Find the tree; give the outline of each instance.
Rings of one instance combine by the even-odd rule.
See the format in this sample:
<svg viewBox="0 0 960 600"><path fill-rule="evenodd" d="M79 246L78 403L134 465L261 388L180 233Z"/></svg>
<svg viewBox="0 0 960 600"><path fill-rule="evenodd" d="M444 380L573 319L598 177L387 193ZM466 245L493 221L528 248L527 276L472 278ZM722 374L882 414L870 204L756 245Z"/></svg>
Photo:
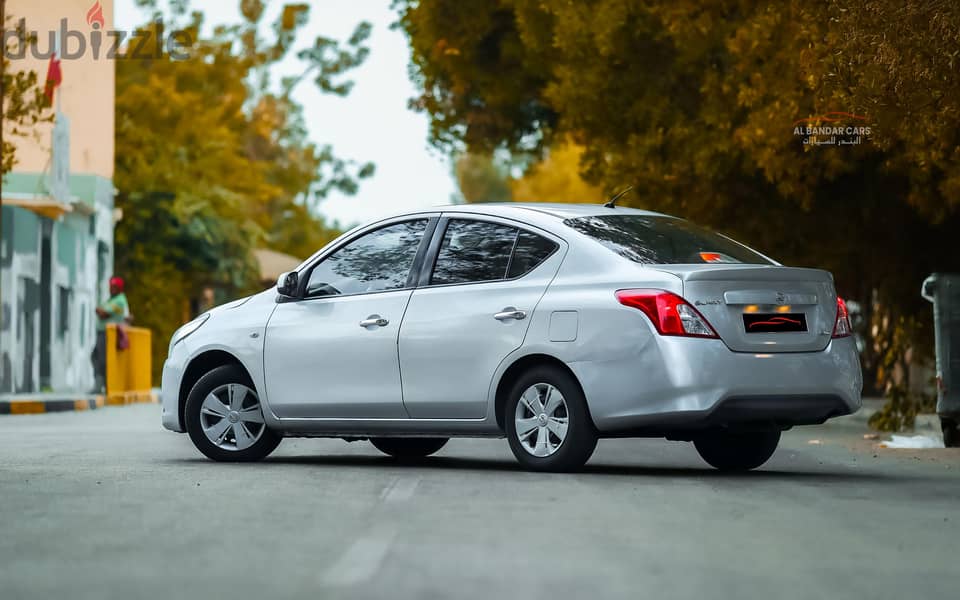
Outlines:
<svg viewBox="0 0 960 600"><path fill-rule="evenodd" d="M138 2L156 12L152 21L141 29L140 35L161 38L177 28L186 57L174 58L168 54L127 56L117 62L116 149L115 183L119 191L117 204L125 213L116 230L116 269L130 279L129 296L138 323L154 330L154 365L161 366L170 334L188 317L188 301L197 297L209 286L228 296L255 291L259 278L251 251L262 245L305 258L339 233L316 215L317 204L332 188L353 194L358 180L372 175L374 166L338 159L329 146L319 147L309 141L300 108L291 95L297 83L311 80L326 92L346 95L350 86L341 76L364 60L368 51L363 45L370 27L363 23L343 46L323 37L297 55L306 63L302 76L273 85L269 69L292 51L299 29L307 22L308 5L287 4L272 27L274 38L264 39L260 34L265 3L257 0L241 1L241 24L217 26L209 38L200 37L203 15L176 1L165 14L151 1Z"/></svg>
<svg viewBox="0 0 960 600"><path fill-rule="evenodd" d="M458 156L454 163L454 173L458 183L461 195L468 202L507 202L512 200L509 178L505 165L499 163L493 155L477 153L466 153Z"/></svg>
<svg viewBox="0 0 960 600"><path fill-rule="evenodd" d="M511 189L514 200L521 202L566 202L599 203L604 199L601 189L584 181L580 174L580 163L584 148L570 143L561 143L550 148L543 160L532 165L523 177L511 181Z"/></svg>
<svg viewBox="0 0 960 600"><path fill-rule="evenodd" d="M422 92L412 104L430 114L432 143L441 148L473 152L505 151L538 159L553 145L568 140L585 148L580 167L584 178L608 193L629 184L639 190L626 203L685 216L749 242L786 263L827 268L834 273L840 294L862 301L868 323L911 323L909 335L882 334L871 339L864 357L867 370L876 374L893 347L904 361L910 345L929 355L931 337L930 309L918 296L920 281L931 271L960 269L952 238L960 228L960 115L956 61L960 53L960 5L934 0L907 4L890 0L807 0L727 2L599 0L595 2L401 0L395 3L413 49L414 77ZM833 112L850 113L838 125L871 127L869 138L857 145L820 147L803 143L794 127L830 125ZM878 372L885 387L890 369Z"/></svg>
<svg viewBox="0 0 960 600"><path fill-rule="evenodd" d="M522 161L510 161L509 157L492 154L466 152L454 160L454 173L458 182L462 199L468 202L506 202L510 201L531 202L600 202L603 197L601 188L585 182L578 171L584 148L571 143L558 143L547 151L542 160L526 165ZM526 172L518 178L513 175L516 171L523 171L526 166Z"/></svg>
<svg viewBox="0 0 960 600"><path fill-rule="evenodd" d="M3 51L0 59L0 123L0 177L11 171L16 163L16 147L11 138L29 136L39 122L51 119L46 112L48 108L42 87L38 85L38 77L36 71L26 70L13 70L13 66L8 56L12 54L14 46L25 47L28 34L22 21L14 27L7 26L15 20L12 15L5 14L4 3L0 0L0 20L3 24Z"/></svg>
<svg viewBox="0 0 960 600"><path fill-rule="evenodd" d="M820 53L829 66L816 90L818 96L875 118L881 128L875 142L886 156L889 168L907 174L910 184L909 203L934 221L945 218L960 209L960 14L960 4L936 0L906 2L863 0L830 0L828 18L836 24L825 31L830 54Z"/></svg>

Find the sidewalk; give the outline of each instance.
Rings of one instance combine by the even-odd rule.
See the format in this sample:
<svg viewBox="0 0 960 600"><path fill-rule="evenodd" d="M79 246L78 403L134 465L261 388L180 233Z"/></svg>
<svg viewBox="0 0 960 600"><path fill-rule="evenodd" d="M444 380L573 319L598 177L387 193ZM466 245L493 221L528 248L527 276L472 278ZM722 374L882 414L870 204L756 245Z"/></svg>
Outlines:
<svg viewBox="0 0 960 600"><path fill-rule="evenodd" d="M942 434L938 414L920 414L916 417L914 429L898 432L880 432L869 427L868 422L869 418L884 406L884 400L880 398L863 398L863 406L856 414L830 419L824 425L796 428L792 430L794 437L806 438L806 443L811 446L841 446L856 454L864 464L881 459L892 459L905 464L919 461L941 465L946 469L956 472L960 464L960 448L892 448L885 445L894 435L910 437L922 436L942 443Z"/></svg>
<svg viewBox="0 0 960 600"><path fill-rule="evenodd" d="M881 410L884 405L885 401L882 397L862 397L862 407L855 414L842 417L837 418L853 421L866 423L872 415Z"/></svg>
<svg viewBox="0 0 960 600"><path fill-rule="evenodd" d="M862 400L862 407L858 412L851 415L835 418L830 421L837 424L859 425L866 428L870 417L882 409L885 403L885 399L880 397L864 397ZM918 414L915 420L914 433L919 434L931 434L935 432L938 438L941 434L940 421L938 415L934 414Z"/></svg>

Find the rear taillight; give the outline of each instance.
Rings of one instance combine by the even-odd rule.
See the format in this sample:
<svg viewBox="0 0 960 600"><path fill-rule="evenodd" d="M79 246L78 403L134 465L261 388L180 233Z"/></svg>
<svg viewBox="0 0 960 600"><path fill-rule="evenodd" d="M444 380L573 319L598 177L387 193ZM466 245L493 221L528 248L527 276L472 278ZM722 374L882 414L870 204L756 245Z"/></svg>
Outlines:
<svg viewBox="0 0 960 600"><path fill-rule="evenodd" d="M649 289L629 289L616 291L616 296L619 302L626 306L636 308L644 312L661 335L693 337L717 338L718 336L703 316L680 296L663 290Z"/></svg>
<svg viewBox="0 0 960 600"><path fill-rule="evenodd" d="M852 335L852 327L849 318L848 308L842 298L838 297L837 300L837 314L832 335L833 338L842 338Z"/></svg>

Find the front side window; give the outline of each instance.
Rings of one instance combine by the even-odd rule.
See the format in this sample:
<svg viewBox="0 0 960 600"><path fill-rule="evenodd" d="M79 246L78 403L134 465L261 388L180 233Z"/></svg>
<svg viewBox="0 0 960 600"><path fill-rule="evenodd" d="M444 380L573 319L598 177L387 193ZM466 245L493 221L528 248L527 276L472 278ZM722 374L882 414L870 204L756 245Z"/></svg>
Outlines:
<svg viewBox="0 0 960 600"><path fill-rule="evenodd" d="M744 246L725 237L678 218L661 216L627 215L618 216L604 215L568 219L564 221L566 225L595 240L619 255L641 264L693 264L716 263L772 264L768 259Z"/></svg>
<svg viewBox="0 0 960 600"><path fill-rule="evenodd" d="M433 285L452 284L501 280L505 278L518 233L516 228L492 222L452 219L448 223L430 282Z"/></svg>
<svg viewBox="0 0 960 600"><path fill-rule="evenodd" d="M366 234L334 252L313 268L308 281L306 292L306 297L315 297L366 293L405 288L409 274L428 223L428 219L419 219L390 225Z"/></svg>

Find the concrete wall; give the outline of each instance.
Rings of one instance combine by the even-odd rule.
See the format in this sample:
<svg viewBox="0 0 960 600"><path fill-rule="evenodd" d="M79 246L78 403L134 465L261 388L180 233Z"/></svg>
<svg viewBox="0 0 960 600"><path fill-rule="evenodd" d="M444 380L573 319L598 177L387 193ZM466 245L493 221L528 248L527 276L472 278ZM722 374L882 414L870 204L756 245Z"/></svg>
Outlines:
<svg viewBox="0 0 960 600"><path fill-rule="evenodd" d="M51 32L59 32L62 19L66 19L68 29L77 31L87 37L87 50L82 57L61 60L62 82L56 93L60 96L61 110L70 117L70 166L72 172L98 175L112 180L114 165L114 135L115 61L105 58L111 41L102 41L99 59L95 58L89 44L94 28L86 23L87 12L97 0L6 0L6 13L17 22L23 18L29 31L36 31L38 35L37 47L40 52L48 52L50 48L49 36ZM37 135L17 140L17 172L43 172L49 161L52 124L46 123L35 128ZM36 59L29 50L24 58L11 60L12 70L35 70L41 83L45 80L49 59ZM113 28L114 0L99 0L105 20L105 25L99 31L102 40L104 31ZM79 42L73 40L67 49L74 51L79 50Z"/></svg>
<svg viewBox="0 0 960 600"><path fill-rule="evenodd" d="M2 181L2 242L0 246L0 394L52 391L74 392L90 390L94 382L90 357L95 341L95 306L105 298L113 263L113 196L115 61L105 55L111 43L106 33L113 25L113 0L7 0L5 12L17 22L23 18L28 31L37 33L36 52L47 54L52 48L51 36L60 37L63 19L73 38L65 50L76 53L79 47L77 36L83 36L88 50L78 57L68 57L61 47L62 84L56 92L60 109L69 125L69 198L54 199L71 206L73 210L53 220L12 204L21 198L52 199L51 183L52 123L40 124L30 136L13 138L17 148L17 165ZM43 84L50 60L27 47L23 57L10 59L13 70L34 70ZM48 282L42 276L42 249L45 232L49 235L50 267ZM87 22L87 13L99 3L105 23L96 27ZM90 43L98 34L104 44L96 57ZM49 376L41 377L41 362L49 363Z"/></svg>

